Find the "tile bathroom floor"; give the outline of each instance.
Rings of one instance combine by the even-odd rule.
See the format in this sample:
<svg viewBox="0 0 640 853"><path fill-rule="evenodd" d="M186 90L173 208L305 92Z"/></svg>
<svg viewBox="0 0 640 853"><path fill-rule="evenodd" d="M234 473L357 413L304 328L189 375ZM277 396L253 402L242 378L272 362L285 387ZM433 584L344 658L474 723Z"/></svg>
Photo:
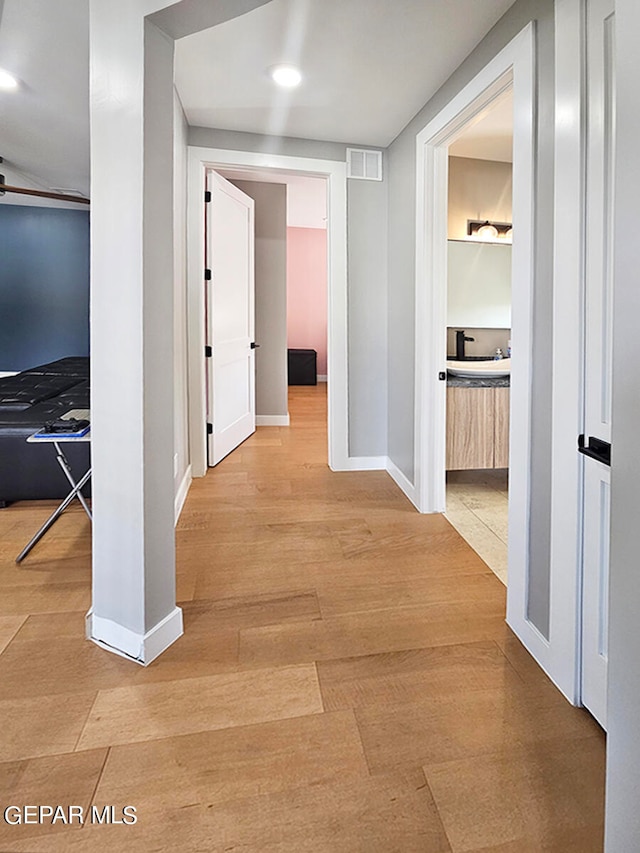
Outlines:
<svg viewBox="0 0 640 853"><path fill-rule="evenodd" d="M485 470L448 471L446 489L446 518L503 583L507 585L507 540L508 518L508 469Z"/></svg>

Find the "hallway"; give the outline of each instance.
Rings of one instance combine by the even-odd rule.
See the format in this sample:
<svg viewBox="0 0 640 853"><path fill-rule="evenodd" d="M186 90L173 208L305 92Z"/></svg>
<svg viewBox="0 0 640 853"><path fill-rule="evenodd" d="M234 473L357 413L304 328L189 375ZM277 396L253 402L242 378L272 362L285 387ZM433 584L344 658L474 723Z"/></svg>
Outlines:
<svg viewBox="0 0 640 853"><path fill-rule="evenodd" d="M70 511L19 569L12 560L48 506L16 505L0 512L0 648L0 720L0 788L3 803L136 807L136 825L10 826L0 821L0 850L10 853L194 851L276 853L601 853L605 737L587 712L570 707L504 625L505 587L442 516L420 516L385 472L331 473L326 464L326 385L290 388L291 428L263 427L203 479L194 481L177 529L177 598L184 610L185 636L145 670L83 641L82 621L89 602L90 532L81 509Z"/></svg>

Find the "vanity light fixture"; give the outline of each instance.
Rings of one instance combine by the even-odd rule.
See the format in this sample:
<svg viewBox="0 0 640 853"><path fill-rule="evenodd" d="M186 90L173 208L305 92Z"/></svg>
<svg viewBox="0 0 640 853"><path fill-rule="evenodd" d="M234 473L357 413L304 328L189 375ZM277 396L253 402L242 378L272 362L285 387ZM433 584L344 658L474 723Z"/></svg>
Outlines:
<svg viewBox="0 0 640 853"><path fill-rule="evenodd" d="M482 225L477 229L476 234L478 237L484 240L492 240L497 239L498 235L498 231L496 227L488 222Z"/></svg>
<svg viewBox="0 0 640 853"><path fill-rule="evenodd" d="M0 68L0 90L7 91L15 91L18 87L18 80L6 70Z"/></svg>
<svg viewBox="0 0 640 853"><path fill-rule="evenodd" d="M510 242L512 235L512 223L497 222L486 220L482 221L478 220L468 220L467 225L467 235L473 239L491 242Z"/></svg>
<svg viewBox="0 0 640 853"><path fill-rule="evenodd" d="M276 84L284 88L295 88L302 82L302 75L299 69L293 65L285 64L272 66L268 71L269 75Z"/></svg>

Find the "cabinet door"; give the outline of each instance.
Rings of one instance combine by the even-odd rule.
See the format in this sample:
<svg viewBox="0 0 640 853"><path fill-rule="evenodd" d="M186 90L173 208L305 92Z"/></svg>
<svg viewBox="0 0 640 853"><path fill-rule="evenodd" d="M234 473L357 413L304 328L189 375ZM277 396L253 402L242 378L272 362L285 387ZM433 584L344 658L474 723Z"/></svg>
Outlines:
<svg viewBox="0 0 640 853"><path fill-rule="evenodd" d="M495 414L495 449L494 468L507 468L509 465L509 417L510 389L507 387L494 388Z"/></svg>
<svg viewBox="0 0 640 853"><path fill-rule="evenodd" d="M483 469L494 467L494 388L460 387L448 387L447 392L447 456L446 470Z"/></svg>

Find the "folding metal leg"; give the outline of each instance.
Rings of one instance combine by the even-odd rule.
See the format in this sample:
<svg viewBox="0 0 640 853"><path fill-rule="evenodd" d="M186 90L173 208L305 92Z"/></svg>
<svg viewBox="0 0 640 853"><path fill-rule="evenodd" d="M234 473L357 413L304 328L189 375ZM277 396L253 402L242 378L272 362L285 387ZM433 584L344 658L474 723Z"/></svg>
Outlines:
<svg viewBox="0 0 640 853"><path fill-rule="evenodd" d="M80 500L79 494L81 489L88 481L91 476L91 467L83 476L77 484L73 482L71 475L68 477L73 486L72 490L25 547L18 556L15 561L17 563L21 562L50 528L69 505L77 496ZM83 497L81 501L91 519L91 515Z"/></svg>
<svg viewBox="0 0 640 853"><path fill-rule="evenodd" d="M57 461L70 484L75 490L76 483L71 472L71 468L67 459L58 442L54 442L54 446L57 454ZM82 505L91 522L92 520L92 514L81 491L77 490L76 496Z"/></svg>

